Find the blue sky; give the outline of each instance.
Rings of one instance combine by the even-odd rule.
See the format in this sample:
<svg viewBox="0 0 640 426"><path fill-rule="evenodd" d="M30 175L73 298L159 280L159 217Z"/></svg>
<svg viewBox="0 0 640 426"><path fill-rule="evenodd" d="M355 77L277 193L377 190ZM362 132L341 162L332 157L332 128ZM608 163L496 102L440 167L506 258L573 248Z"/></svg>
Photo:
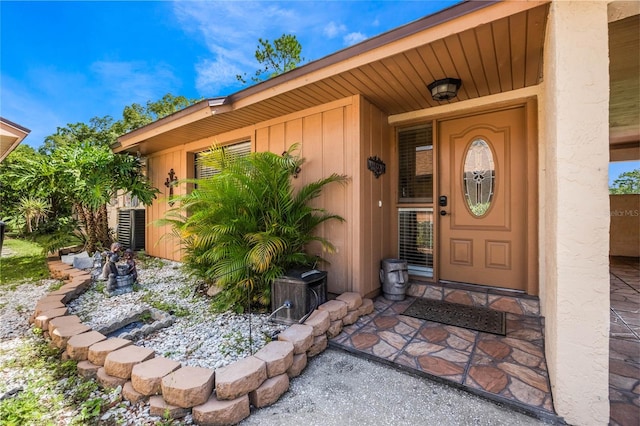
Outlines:
<svg viewBox="0 0 640 426"><path fill-rule="evenodd" d="M193 98L205 98L231 94L243 88L234 76L241 73L253 74L258 65L254 57L259 38L273 40L286 33L296 35L302 46L302 55L308 63L368 38L415 20L456 3L458 1L326 1L322 2L302 1L277 2L273 1L206 1L81 2L73 1L51 2L0 2L0 115L32 130L24 143L37 147L60 126L78 122L88 122L91 117L109 115L118 120L125 105L158 100L168 92Z"/></svg>
<svg viewBox="0 0 640 426"><path fill-rule="evenodd" d="M157 100L167 93L195 98L205 98L231 94L243 88L234 76L245 72L250 75L257 69L254 53L259 38L273 40L283 34L295 34L302 46L305 62L318 59L344 48L455 4L458 0L440 1L194 1L87 2L71 1L50 2L40 1L11 2L0 0L0 115L32 130L24 143L37 147L59 127L107 115L119 119L125 105ZM639 162L610 164L611 181L623 171L640 166Z"/></svg>

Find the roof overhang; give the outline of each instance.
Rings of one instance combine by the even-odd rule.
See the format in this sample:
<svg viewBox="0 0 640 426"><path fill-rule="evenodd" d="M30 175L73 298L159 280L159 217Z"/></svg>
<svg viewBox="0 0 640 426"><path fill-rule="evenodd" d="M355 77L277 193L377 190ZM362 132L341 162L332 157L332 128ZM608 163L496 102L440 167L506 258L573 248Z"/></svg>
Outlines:
<svg viewBox="0 0 640 426"><path fill-rule="evenodd" d="M542 53L549 1L506 2L496 1L466 1L363 42L226 97L202 101L179 112L120 137L116 151L139 152L144 155L256 124L281 116L355 95L363 96L390 115L438 106L428 92L427 85L435 80L446 77L462 78L462 88L454 102L514 90L539 84L542 78ZM512 56L512 50L520 53Z"/></svg>
<svg viewBox="0 0 640 426"><path fill-rule="evenodd" d="M634 1L614 1L608 5L609 25L609 56L610 90L609 127L610 157L611 161L640 160L640 2Z"/></svg>
<svg viewBox="0 0 640 426"><path fill-rule="evenodd" d="M4 160L27 136L30 132L30 130L6 119L0 116L0 162Z"/></svg>

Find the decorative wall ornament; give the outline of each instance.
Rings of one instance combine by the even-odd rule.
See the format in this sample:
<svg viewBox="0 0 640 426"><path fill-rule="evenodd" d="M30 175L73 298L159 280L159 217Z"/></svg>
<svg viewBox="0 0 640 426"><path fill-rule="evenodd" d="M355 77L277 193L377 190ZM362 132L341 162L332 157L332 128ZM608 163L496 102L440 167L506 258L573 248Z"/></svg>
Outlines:
<svg viewBox="0 0 640 426"><path fill-rule="evenodd" d="M369 157L367 161L367 166L369 170L373 172L376 178L380 178L378 177L386 172L386 165L381 159L376 156L372 156L374 157Z"/></svg>
<svg viewBox="0 0 640 426"><path fill-rule="evenodd" d="M175 202L170 200L173 196L173 188L177 183L178 179L175 173L173 168L172 167L168 173L168 176L164 184L168 189L169 187L169 200L170 198L169 204L171 207L174 203Z"/></svg>
<svg viewBox="0 0 640 426"><path fill-rule="evenodd" d="M298 176L301 171L301 167L298 166L294 171L294 172L292 175L294 179L297 179ZM288 151L283 151L282 155L283 157L288 156L290 155Z"/></svg>

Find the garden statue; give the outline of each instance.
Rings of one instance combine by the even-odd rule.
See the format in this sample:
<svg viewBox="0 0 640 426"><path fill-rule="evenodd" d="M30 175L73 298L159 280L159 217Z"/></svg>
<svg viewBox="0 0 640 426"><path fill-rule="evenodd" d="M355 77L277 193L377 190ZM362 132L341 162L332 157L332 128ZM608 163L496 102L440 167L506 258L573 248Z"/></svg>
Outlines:
<svg viewBox="0 0 640 426"><path fill-rule="evenodd" d="M134 258L134 252L130 249L126 249L124 254L124 258L126 263L125 275L129 275L132 277L132 281L135 282L137 281L137 273L136 264Z"/></svg>
<svg viewBox="0 0 640 426"><path fill-rule="evenodd" d="M108 279L107 284L107 291L112 291L116 289L118 285L117 286L118 269L116 264L119 259L118 255L112 254L109 258L107 263L105 265L103 275Z"/></svg>
<svg viewBox="0 0 640 426"><path fill-rule="evenodd" d="M397 301L404 300L407 286L408 284L408 266L406 261L398 259L386 259L381 262L380 276L380 280L382 284L383 295L387 300Z"/></svg>
<svg viewBox="0 0 640 426"><path fill-rule="evenodd" d="M117 268L115 264L119 261L120 256L119 255L122 248L120 243L115 242L111 246L109 251L103 253L103 256L106 258L102 273L102 278L106 280L109 278L109 274L113 273L117 276L118 275Z"/></svg>

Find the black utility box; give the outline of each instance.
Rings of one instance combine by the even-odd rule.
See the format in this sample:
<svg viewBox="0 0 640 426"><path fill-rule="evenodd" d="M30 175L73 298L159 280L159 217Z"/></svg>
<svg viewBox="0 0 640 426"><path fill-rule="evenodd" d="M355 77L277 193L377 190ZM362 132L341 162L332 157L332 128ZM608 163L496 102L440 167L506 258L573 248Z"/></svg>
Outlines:
<svg viewBox="0 0 640 426"><path fill-rule="evenodd" d="M273 282L271 298L271 304L272 312L278 311L274 314L272 319L277 322L287 324L291 324L296 323L314 308L326 302L327 300L327 271L309 270L289 270L286 275L279 278ZM285 306L288 301L291 306L288 310Z"/></svg>

